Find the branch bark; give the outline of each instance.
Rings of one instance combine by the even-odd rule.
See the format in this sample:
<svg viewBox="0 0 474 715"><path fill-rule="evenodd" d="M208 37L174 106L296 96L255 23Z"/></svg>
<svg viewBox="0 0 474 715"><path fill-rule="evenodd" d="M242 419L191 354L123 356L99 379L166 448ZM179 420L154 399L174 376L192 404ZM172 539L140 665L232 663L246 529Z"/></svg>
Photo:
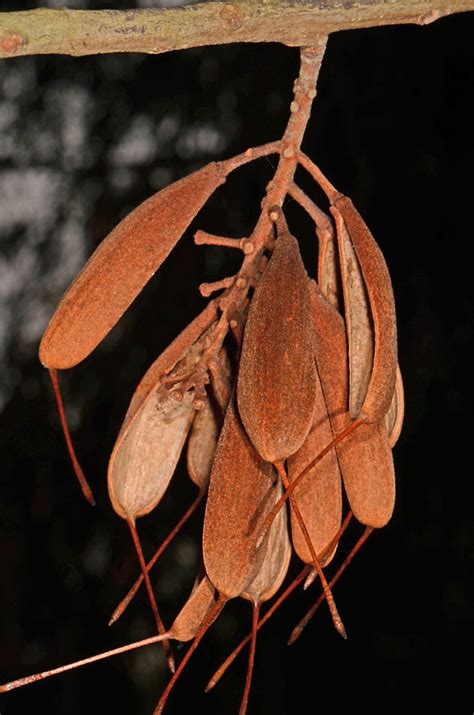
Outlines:
<svg viewBox="0 0 474 715"><path fill-rule="evenodd" d="M78 56L116 52L137 52L157 54L194 47L242 42L278 42L291 46L313 45L318 39L336 31L396 24L427 24L447 15L474 9L474 0L347 0L240 0L231 3L211 2L194 5L183 8L117 11L113 10L100 10L39 9L20 12L0 13L0 58L40 54L62 54Z"/></svg>

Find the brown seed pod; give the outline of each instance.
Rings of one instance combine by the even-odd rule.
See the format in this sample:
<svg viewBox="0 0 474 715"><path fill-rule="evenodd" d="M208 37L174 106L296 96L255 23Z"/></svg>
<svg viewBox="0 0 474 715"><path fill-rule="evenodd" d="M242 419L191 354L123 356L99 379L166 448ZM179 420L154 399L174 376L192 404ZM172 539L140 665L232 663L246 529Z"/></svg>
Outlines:
<svg viewBox="0 0 474 715"><path fill-rule="evenodd" d="M252 632L246 680L240 708L239 715L245 715L246 712L252 677L257 635L259 614L261 604L270 599L280 587L286 575L291 555L291 548L285 509L281 510L271 526L264 559L258 573L242 594L242 596L251 602L253 611L252 622ZM282 493L282 484L278 481L274 489L273 503L279 499Z"/></svg>
<svg viewBox="0 0 474 715"><path fill-rule="evenodd" d="M168 632L170 638L184 642L193 639L196 635L208 611L215 604L215 589L205 574L202 578L198 581L188 599L179 613Z"/></svg>
<svg viewBox="0 0 474 715"><path fill-rule="evenodd" d="M370 379L370 370L366 366L372 366L375 343L374 329L370 316L367 293L358 261L348 236L345 226L340 233L341 252L345 254L344 258L341 262L341 272L344 276L345 304L355 303L358 307L349 313L357 312L359 318L346 329L349 333L359 324L360 336L354 335L355 351L362 342L359 358L365 354L365 365L361 364L362 384L362 389L356 384L350 390L350 394L356 395L361 393L365 396ZM338 262L334 237L328 230L323 234L319 233L318 284L321 293L332 306L339 310L340 297L339 299ZM393 449L400 435L403 423L404 411L404 393L402 377L398 364L395 389L389 409L384 418L391 448ZM356 370L350 370L350 376L351 384L357 382L355 378ZM351 416L358 411L350 408Z"/></svg>
<svg viewBox="0 0 474 715"><path fill-rule="evenodd" d="M324 456L320 462L316 463L299 485L295 488L294 495L308 531L315 551L318 555L323 554L340 527L342 514L342 494L341 475L335 449L335 447ZM321 385L318 380L317 388L316 415L315 424L300 449L288 459L288 475L290 483L302 472L306 465L330 443L333 436ZM292 540L295 551L303 562L311 564L313 560L306 541L292 510L291 511Z"/></svg>
<svg viewBox="0 0 474 715"><path fill-rule="evenodd" d="M279 141L248 150L242 154L221 162L212 162L190 175L168 186L141 204L119 223L100 245L67 291L50 321L40 346L40 361L50 369L63 369L72 367L86 358L109 332L163 262L207 200L226 179L227 175L238 167L279 150Z"/></svg>
<svg viewBox="0 0 474 715"><path fill-rule="evenodd" d="M259 524L274 504L274 487L276 479L274 468L258 455L247 436L236 411L234 398L232 398L227 411L214 460L206 506L203 534L203 554L206 573L217 590L227 598L237 597L243 592L256 575L262 565L265 554L266 540L259 549L255 549L255 537Z"/></svg>
<svg viewBox="0 0 474 715"><path fill-rule="evenodd" d="M330 209L335 219L341 264L346 255L351 262L351 257L345 249L346 238L351 243L358 261L346 266L350 271L361 275L366 289L374 333L374 353L371 373L366 393L359 411L356 410L361 400L361 384L358 379L351 381L351 389L356 385L359 394L348 396L352 418L361 417L365 422L379 423L388 411L395 389L397 361L397 348L396 317L393 293L388 269L382 254L367 226L349 198L339 193L318 168L306 155L300 153L300 162L310 173L326 194L331 204ZM349 367L351 371L363 370L365 365L364 358L360 358L353 342L361 338L357 331L358 312L360 305L359 298L353 303L346 300L348 285L344 287L346 322L348 327L349 351Z"/></svg>
<svg viewBox="0 0 474 715"><path fill-rule="evenodd" d="M356 254L367 293L374 333L374 349L372 369L364 397L360 388L368 378L362 378L364 361L368 364L368 357L364 355L370 344L370 328L363 334L362 327L366 321L365 308L356 303L350 319L348 319L348 308L346 303L346 321L349 326L356 322L349 334L350 370L356 370L359 375L351 384L351 390L356 384L361 393L350 397L351 415L355 419L360 413L366 421L375 423L380 421L388 411L395 390L397 358L396 316L392 286L386 263L380 250L363 220L348 197L339 196L331 209L335 217L339 242L341 246L347 232ZM354 346L358 343L364 347L363 353L360 357ZM358 272L356 263L353 269L354 278ZM359 336L358 331L359 322L361 327Z"/></svg>
<svg viewBox="0 0 474 715"><path fill-rule="evenodd" d="M242 597L258 605L270 599L277 591L281 585L286 575L291 557L291 546L289 537L286 510L282 509L272 524L269 532L265 555L261 566L254 578L242 593ZM274 493L270 501L274 504L281 496L283 491L281 482L277 481L273 489Z"/></svg>
<svg viewBox="0 0 474 715"><path fill-rule="evenodd" d="M135 390L121 428L121 433L135 416L152 391L156 391L162 383L164 378L168 375L186 358L188 363L194 364L202 353L202 344L198 340L211 328L217 317L217 306L212 300L204 309L173 341L152 364L143 377Z"/></svg>
<svg viewBox="0 0 474 715"><path fill-rule="evenodd" d="M260 455L267 461L273 463L285 460L290 455L295 453L305 440L313 423L317 377L312 352L312 334L307 276L296 239L286 232L278 236L272 256L251 300L244 336L238 376L237 396L239 412L248 435Z"/></svg>
<svg viewBox="0 0 474 715"><path fill-rule="evenodd" d="M335 446L347 495L354 515L361 523L374 527L383 527L390 519L393 511L395 496L395 479L392 455L384 423L377 424L363 424ZM317 347L316 359L334 436L338 435L351 425L351 419L347 410L348 400L348 378L346 336L343 320L334 308L324 299L315 283L311 282L310 291L316 343Z"/></svg>
<svg viewBox="0 0 474 715"><path fill-rule="evenodd" d="M120 222L103 241L65 294L50 322L40 345L40 359L44 366L60 369L70 368L80 362L88 356L117 322L174 247L194 217L217 187L224 182L226 173L223 166L213 162L194 173L172 184L145 201Z"/></svg>

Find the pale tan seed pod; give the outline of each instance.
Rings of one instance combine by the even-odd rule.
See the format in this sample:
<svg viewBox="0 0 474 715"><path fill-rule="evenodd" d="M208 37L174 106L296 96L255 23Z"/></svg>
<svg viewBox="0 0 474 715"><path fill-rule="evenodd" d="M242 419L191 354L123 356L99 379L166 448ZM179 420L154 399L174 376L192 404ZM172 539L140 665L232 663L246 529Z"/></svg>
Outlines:
<svg viewBox="0 0 474 715"><path fill-rule="evenodd" d="M193 399L193 392L187 392L183 395L163 389L150 395L126 430L122 432L115 446L110 460L108 476L109 494L114 510L123 518L133 520L150 512L157 505L167 488L174 472L194 416Z"/></svg>
<svg viewBox="0 0 474 715"><path fill-rule="evenodd" d="M255 577L242 593L242 597L247 599L257 606L273 597L282 584L287 572L291 556L291 545L289 536L286 509L281 509L271 525L266 546L266 552L262 564ZM283 490L280 480L273 487L274 493L272 499L273 504L281 497Z"/></svg>
<svg viewBox="0 0 474 715"><path fill-rule="evenodd" d="M392 400L389 410L386 415L384 420L387 433L389 437L389 442L392 449L396 444L401 433L404 417L404 389L402 376L399 366L397 366L397 375L395 391Z"/></svg>
<svg viewBox="0 0 474 715"><path fill-rule="evenodd" d="M114 509L125 519L134 519L150 512L159 502L166 490L172 477L195 414L193 403L194 394L193 390L182 391L179 383L167 385L166 369L173 379L173 375L189 373L201 358L207 333L212 327L213 310L205 310L172 344L151 366L135 391L109 461L108 478L109 493ZM210 322L210 328L203 330Z"/></svg>
<svg viewBox="0 0 474 715"><path fill-rule="evenodd" d="M366 397L373 370L375 339L369 302L366 286L360 267L359 262L344 221L337 219L341 282L343 291L348 350L349 350L349 413L354 420L359 416Z"/></svg>
<svg viewBox="0 0 474 715"><path fill-rule="evenodd" d="M213 463L220 431L222 424L222 418L217 412L216 406L208 399L202 409L196 412L192 426L187 448L187 466L189 476L199 489L201 491L206 491L208 487Z"/></svg>

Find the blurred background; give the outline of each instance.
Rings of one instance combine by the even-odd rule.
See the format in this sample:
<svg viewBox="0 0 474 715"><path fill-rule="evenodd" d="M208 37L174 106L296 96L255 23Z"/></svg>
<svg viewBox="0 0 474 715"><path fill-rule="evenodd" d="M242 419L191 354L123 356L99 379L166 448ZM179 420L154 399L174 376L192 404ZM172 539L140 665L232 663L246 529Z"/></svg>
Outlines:
<svg viewBox="0 0 474 715"><path fill-rule="evenodd" d="M292 84L298 70L298 51L281 46L248 44L196 49L159 56L29 57L2 61L0 75L0 484L0 681L50 668L154 633L145 595L140 593L124 619L108 630L109 615L135 578L137 565L126 524L112 512L106 488L106 465L133 390L150 363L205 305L197 285L232 274L240 259L225 249L193 246L195 229L241 237L254 227L265 186L275 167L274 156L241 169L213 196L166 262L107 339L83 364L59 377L75 444L99 505L93 510L81 496L67 455L47 375L37 359L39 339L61 295L101 240L127 213L154 192L212 160L222 159L281 136L288 117ZM473 533L470 450L473 323L472 261L466 251L472 234L474 13L447 18L423 28L406 26L340 33L329 40L304 148L340 190L351 197L380 243L391 272L397 302L400 361L406 388L406 422L395 452L398 498L392 522L372 538L334 590L350 638L346 643L336 634L324 606L295 645L285 646L290 631L319 593L317 582L306 594L299 590L260 633L248 713L283 715L297 711L356 711L395 713L427 712L447 700L452 713L473 712L468 657L473 635ZM114 712L150 715L168 677L160 647L155 646L1 696L1 715L45 710L51 715ZM169 702L168 714L204 709L209 715L238 712L247 659L243 655L211 694L202 691L214 669L249 629L250 605L231 602L194 657ZM201 510L170 547L155 570L153 580L165 623L171 623L190 592L200 557ZM181 464L162 504L138 524L145 552L150 556L196 495ZM290 227L300 240L309 274L314 275L316 255L312 226L290 201L286 207ZM71 2L69 8L171 7L179 2ZM38 2L4 1L0 10L32 9ZM355 526L340 545L345 553L361 532ZM40 6L64 7L59 0Z"/></svg>

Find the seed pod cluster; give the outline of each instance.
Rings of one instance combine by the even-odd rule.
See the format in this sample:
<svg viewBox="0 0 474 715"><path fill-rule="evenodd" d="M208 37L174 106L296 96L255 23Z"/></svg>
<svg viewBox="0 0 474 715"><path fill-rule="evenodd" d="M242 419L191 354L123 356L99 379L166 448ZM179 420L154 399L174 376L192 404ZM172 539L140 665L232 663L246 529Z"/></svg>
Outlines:
<svg viewBox="0 0 474 715"><path fill-rule="evenodd" d="M303 571L277 600L274 609L305 578L307 587L318 575L337 631L346 636L330 587L345 565L328 584L323 568L331 562L352 515L367 529L344 564L351 559L372 529L386 525L394 509L395 481L392 452L403 422L403 384L398 366L394 299L388 270L381 251L351 201L338 192L307 157L298 158L328 196L330 212L325 215L295 184L289 192L315 220L318 245L317 281L310 280L300 254L298 241L290 232L280 205L265 207L266 235L260 229L242 240L198 232L195 242L239 249L244 256L239 274L200 288L204 296L221 291L149 368L133 395L109 462L108 483L112 507L130 528L140 564L140 576L113 613L111 623L121 616L144 582L159 635L154 640L163 642L171 671L175 669L170 640L193 641L154 711L160 714L176 680L210 625L230 599L241 597L251 602L253 610L250 659L240 714L246 713L257 631L268 616L259 621L259 607L277 593L285 579L292 553L303 563ZM51 370L59 406L62 410L55 370L79 363L106 334L168 254L203 203L237 165L280 149L275 143L207 167L165 189L129 215L106 239L67 293L42 340L41 359ZM202 530L202 565L192 593L169 629L164 628L155 600L149 571L201 502L206 502ZM158 508L184 451L189 475L199 494L147 564L136 531L136 519ZM119 301L109 308L101 287L106 264L117 267L108 279L113 293L119 285ZM91 493L75 457L62 413L67 442L84 492L92 502ZM137 265L128 282L129 263L119 256L125 244ZM345 499L351 508L343 522ZM96 315L94 329L84 329ZM212 688L228 664L209 684Z"/></svg>

